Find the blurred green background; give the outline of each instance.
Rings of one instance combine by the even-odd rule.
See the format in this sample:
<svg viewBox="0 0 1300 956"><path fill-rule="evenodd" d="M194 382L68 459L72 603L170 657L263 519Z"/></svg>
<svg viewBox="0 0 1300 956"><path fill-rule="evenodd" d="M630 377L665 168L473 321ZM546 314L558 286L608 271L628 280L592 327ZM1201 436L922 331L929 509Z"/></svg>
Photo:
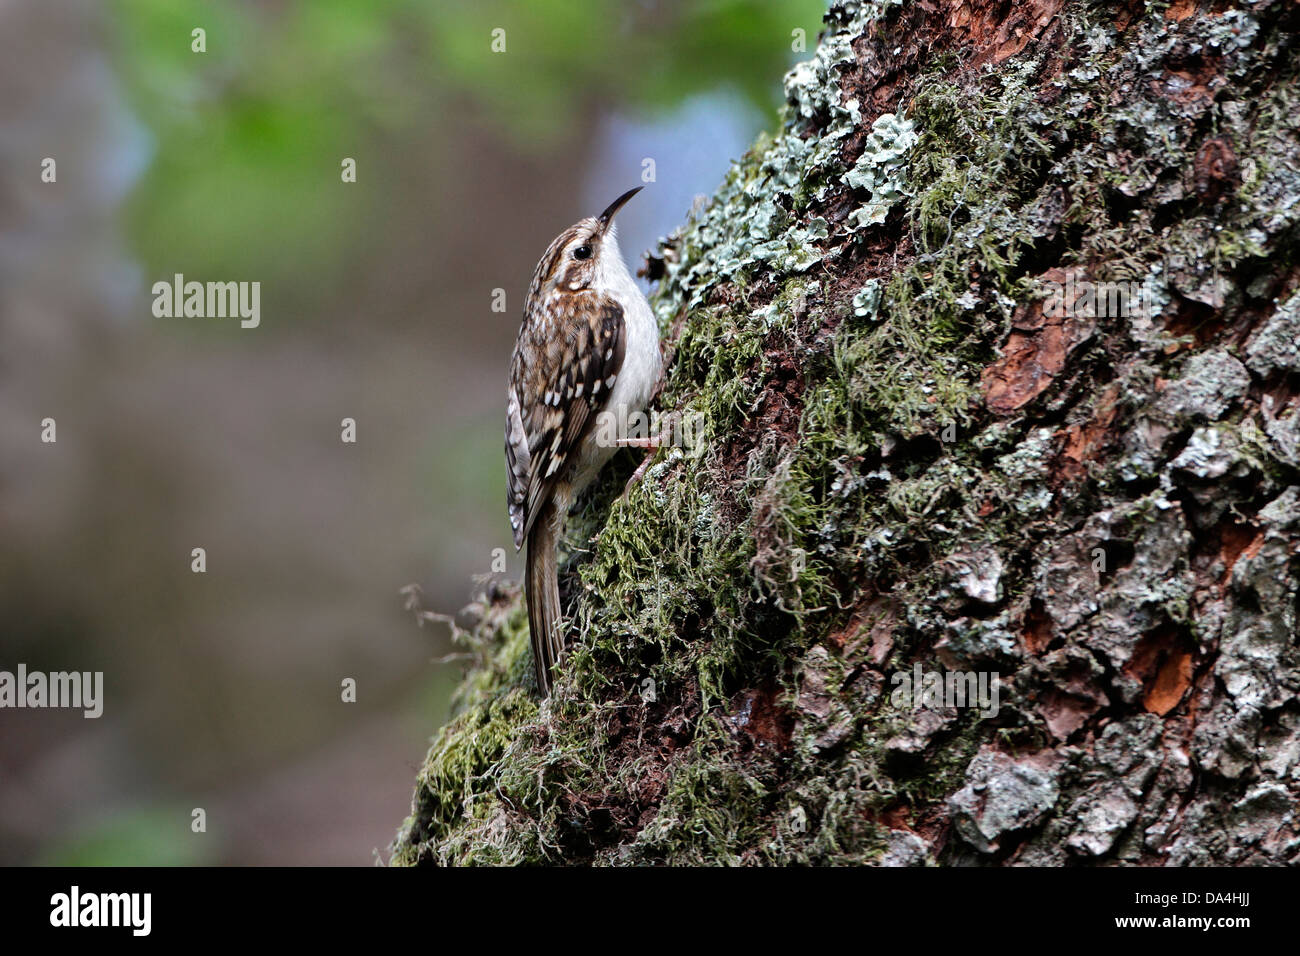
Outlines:
<svg viewBox="0 0 1300 956"><path fill-rule="evenodd" d="M368 863L380 856L408 808L413 777L459 673L442 627L418 627L397 592L417 582L430 608L450 613L467 602L497 547L511 554L506 578L520 575L505 517L501 430L505 373L532 267L555 233L641 181L649 158L655 180L620 216L623 249L632 263L722 179L728 165L777 114L783 72L799 59L796 30L815 44L823 0L419 2L415 0L11 0L0 4L0 449L0 669L104 671L105 716L88 721L75 711L0 710L0 863ZM261 327L248 330L232 319L152 317L150 286L178 272L189 280L260 281ZM206 548L207 573L190 572L193 547ZM57 420L57 443L39 441L43 418ZM357 420L357 443L340 441L342 418ZM191 832L192 809L206 811L207 833ZM342 679L357 681L357 702L341 701ZM40 181L44 158L56 159L57 181ZM343 159L356 160L356 183L341 181ZM507 312L491 311L494 289L505 289ZM206 52L193 52L193 29L203 28Z"/></svg>

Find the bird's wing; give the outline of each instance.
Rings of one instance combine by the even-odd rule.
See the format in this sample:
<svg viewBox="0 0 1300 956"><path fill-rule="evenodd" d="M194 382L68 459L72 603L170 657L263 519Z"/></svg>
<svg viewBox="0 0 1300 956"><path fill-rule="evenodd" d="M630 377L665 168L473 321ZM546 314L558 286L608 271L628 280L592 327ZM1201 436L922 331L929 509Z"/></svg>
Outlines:
<svg viewBox="0 0 1300 956"><path fill-rule="evenodd" d="M625 329L623 309L614 299L589 290L557 298L557 305L522 325L512 361L505 436L509 510L516 549L521 546L542 506L547 500L607 399L624 361Z"/></svg>

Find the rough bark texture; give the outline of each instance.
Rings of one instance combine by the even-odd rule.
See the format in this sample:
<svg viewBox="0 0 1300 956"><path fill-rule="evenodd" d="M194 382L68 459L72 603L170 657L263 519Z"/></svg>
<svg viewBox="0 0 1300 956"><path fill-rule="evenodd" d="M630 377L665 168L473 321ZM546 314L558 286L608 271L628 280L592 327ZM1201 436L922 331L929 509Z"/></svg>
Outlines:
<svg viewBox="0 0 1300 956"><path fill-rule="evenodd" d="M664 244L655 304L671 343L670 379L659 408L704 414L706 453L665 452L626 502L615 500L628 471L615 469L574 519L565 589L577 636L553 699L540 707L532 687L525 618L516 592L498 589L477 605L474 626L458 635L477 657L418 778L412 812L394 844L394 862L1188 864L1295 863L1300 857L1300 648L1297 644L1300 580L1300 135L1300 2L1168 4L931 0L837 5L814 58L787 76L787 120L737 164L716 196ZM915 669L998 673L999 709L907 705L894 690ZM1081 298L1086 283L1140 283L1132 301ZM1054 281L1074 308L1053 308Z"/></svg>

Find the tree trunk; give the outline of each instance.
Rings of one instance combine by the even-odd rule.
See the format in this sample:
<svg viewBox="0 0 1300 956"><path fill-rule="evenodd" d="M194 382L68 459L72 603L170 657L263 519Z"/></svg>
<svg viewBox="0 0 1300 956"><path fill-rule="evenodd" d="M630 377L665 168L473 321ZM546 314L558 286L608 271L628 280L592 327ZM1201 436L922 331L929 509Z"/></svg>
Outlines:
<svg viewBox="0 0 1300 956"><path fill-rule="evenodd" d="M498 589L479 603L472 628L457 632L476 658L424 766L392 859L397 863L1278 864L1300 860L1300 647L1300 269L1299 4L1025 2L873 2L833 7L816 56L787 75L787 119L735 166L716 195L649 260L671 365L658 407L704 423L702 442L664 452L625 502L617 499L634 461L628 454L573 515L563 587L574 634L553 699L540 705L532 684L526 621L516 589Z"/></svg>

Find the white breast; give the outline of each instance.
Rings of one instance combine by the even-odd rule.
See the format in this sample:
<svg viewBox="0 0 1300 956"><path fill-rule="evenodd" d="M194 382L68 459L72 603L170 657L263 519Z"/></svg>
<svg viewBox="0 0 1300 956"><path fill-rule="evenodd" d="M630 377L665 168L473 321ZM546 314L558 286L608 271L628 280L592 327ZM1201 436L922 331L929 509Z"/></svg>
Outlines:
<svg viewBox="0 0 1300 956"><path fill-rule="evenodd" d="M603 243L599 273L593 286L618 301L624 307L625 335L624 360L613 389L607 409L619 412L621 424L626 424L626 416L645 410L660 374L661 359L657 324L649 304L627 268L617 242L616 229L612 225Z"/></svg>
<svg viewBox="0 0 1300 956"><path fill-rule="evenodd" d="M633 433L645 437L649 435L647 418L629 423L629 419L646 410L661 371L661 358L657 323L648 302L627 268L618 245L615 229L612 225L603 242L598 272L592 284L593 289L614 299L622 305L624 311L625 333L624 360L604 410L616 416L619 437L627 437L631 424ZM586 485L616 451L618 447L596 445L593 436L584 452L574 485L574 493Z"/></svg>

